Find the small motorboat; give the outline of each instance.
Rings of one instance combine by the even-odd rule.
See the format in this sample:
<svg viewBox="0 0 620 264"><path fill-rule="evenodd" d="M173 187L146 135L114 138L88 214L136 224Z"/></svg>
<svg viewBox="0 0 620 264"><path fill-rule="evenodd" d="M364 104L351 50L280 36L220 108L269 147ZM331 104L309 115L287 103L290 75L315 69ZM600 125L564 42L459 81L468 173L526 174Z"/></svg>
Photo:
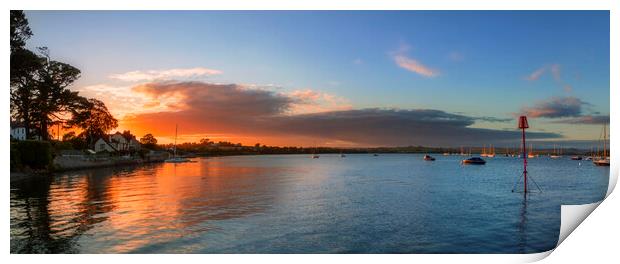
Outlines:
<svg viewBox="0 0 620 264"><path fill-rule="evenodd" d="M462 160L462 164L480 165L482 165L486 164L486 161L479 157L473 157L468 159Z"/></svg>
<svg viewBox="0 0 620 264"><path fill-rule="evenodd" d="M380 155L376 154L373 154L374 157L375 155L375 157Z"/></svg>
<svg viewBox="0 0 620 264"><path fill-rule="evenodd" d="M341 159L342 158L346 157L346 155L342 153L340 155Z"/></svg>
<svg viewBox="0 0 620 264"><path fill-rule="evenodd" d="M423 160L428 161L435 161L435 158L429 155L424 155Z"/></svg>
<svg viewBox="0 0 620 264"><path fill-rule="evenodd" d="M552 159L557 159L562 157L559 155L550 155L549 157Z"/></svg>
<svg viewBox="0 0 620 264"><path fill-rule="evenodd" d="M583 159L582 156L573 156L572 155L571 160L582 160Z"/></svg>
<svg viewBox="0 0 620 264"><path fill-rule="evenodd" d="M317 154L313 154L312 157L314 159L318 159L320 156Z"/></svg>

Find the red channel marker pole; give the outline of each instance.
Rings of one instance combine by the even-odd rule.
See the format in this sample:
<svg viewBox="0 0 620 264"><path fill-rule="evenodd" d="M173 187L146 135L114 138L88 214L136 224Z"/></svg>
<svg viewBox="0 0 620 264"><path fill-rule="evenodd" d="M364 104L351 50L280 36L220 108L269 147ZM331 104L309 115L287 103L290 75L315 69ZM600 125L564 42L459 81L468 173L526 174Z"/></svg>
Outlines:
<svg viewBox="0 0 620 264"><path fill-rule="evenodd" d="M520 116L519 121L519 126L522 130L522 141L523 153L524 169L523 173L524 179L524 196L526 195L527 191L527 155L526 144L525 133L525 129L529 128L529 127L526 116Z"/></svg>

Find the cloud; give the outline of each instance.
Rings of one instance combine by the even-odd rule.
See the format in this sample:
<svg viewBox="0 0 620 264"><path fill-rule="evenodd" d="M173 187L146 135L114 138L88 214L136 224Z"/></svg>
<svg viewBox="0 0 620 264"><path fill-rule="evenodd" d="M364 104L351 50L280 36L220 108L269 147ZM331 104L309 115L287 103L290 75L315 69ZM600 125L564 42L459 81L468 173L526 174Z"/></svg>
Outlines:
<svg viewBox="0 0 620 264"><path fill-rule="evenodd" d="M353 60L353 63L357 65L360 65L364 63L362 59L360 58L356 58L358 59Z"/></svg>
<svg viewBox="0 0 620 264"><path fill-rule="evenodd" d="M487 122L508 122L516 120L513 118L501 118L484 116L482 117L476 117L473 119Z"/></svg>
<svg viewBox="0 0 620 264"><path fill-rule="evenodd" d="M394 59L398 66L405 69L415 73L417 73L426 77L434 77L438 75L438 71L435 70L427 67L416 60L407 57L403 55L398 55L394 57Z"/></svg>
<svg viewBox="0 0 620 264"><path fill-rule="evenodd" d="M553 79L557 85L562 87L565 92L568 93L572 92L573 87L562 79L562 66L556 63L554 64L546 65L536 70L525 77L526 80L531 81L537 81L545 74L548 69L551 74Z"/></svg>
<svg viewBox="0 0 620 264"><path fill-rule="evenodd" d="M204 77L209 76L222 74L222 72L218 70L211 69L200 67L194 68L182 68L163 70L134 71L118 74L113 74L109 76L110 78L125 81L131 82L148 81L160 80L181 79L187 79Z"/></svg>
<svg viewBox="0 0 620 264"><path fill-rule="evenodd" d="M113 115L119 118L122 118L126 115L132 113L140 113L146 111L142 106L147 103L146 98L136 95L132 92L132 86L118 86L103 84L99 84L97 85L92 85L80 87L77 89L81 95L88 97L96 98L104 101ZM163 110L165 109L152 109L154 111Z"/></svg>
<svg viewBox="0 0 620 264"><path fill-rule="evenodd" d="M296 101L291 105L290 112L295 114L323 112L341 110L347 110L352 108L351 103L347 99L333 95L309 89L304 90L299 90L286 94Z"/></svg>
<svg viewBox="0 0 620 264"><path fill-rule="evenodd" d="M547 100L538 102L534 106L530 107L525 107L521 109L521 114L525 115L529 117L537 118L541 117L546 118L553 118L576 117L581 116L582 112L582 105L590 105L576 97L554 97Z"/></svg>
<svg viewBox="0 0 620 264"><path fill-rule="evenodd" d="M610 116L608 115L583 115L585 116L581 116L567 119L557 120L552 123L571 124L578 124L595 125L608 124L610 121Z"/></svg>
<svg viewBox="0 0 620 264"><path fill-rule="evenodd" d="M121 122L128 126L142 129L138 134L149 132L159 136L168 136L174 133L173 125L178 123L185 134L209 134L232 135L237 137L254 138L268 144L265 140L272 137L274 144L285 144L287 139L297 139L288 144L314 145L318 142L345 142L349 145L364 146L395 145L463 145L496 142L515 142L520 139L518 131L505 131L469 127L476 122L477 118L430 109L410 109L406 110L377 108L330 110L308 113L292 112L299 104L315 104L324 100L339 100L319 92L308 90L285 93L244 88L234 84L224 85L199 82L167 82L142 85L135 90L154 100L171 96L179 99L178 106L175 110L140 114L126 118ZM558 138L562 136L552 133L532 132L530 137L539 139Z"/></svg>
<svg viewBox="0 0 620 264"><path fill-rule="evenodd" d="M162 82L148 83L136 86L133 90L150 98L150 101L161 104L163 103L168 104L172 111L201 111L203 115L214 116L220 115L227 116L251 116L255 117L260 116L266 116L278 114L288 111L293 103L297 102L295 98L290 97L267 90L250 88L234 84L215 84L200 82L184 82L171 81L167 82Z"/></svg>
<svg viewBox="0 0 620 264"><path fill-rule="evenodd" d="M527 76L525 78L526 80L531 81L535 81L539 79L544 74L548 67L549 66L544 66L540 68L531 73Z"/></svg>
<svg viewBox="0 0 620 264"><path fill-rule="evenodd" d="M408 57L406 53L410 48L404 44L400 49L392 54L394 60L396 64L402 68L426 77L435 77L439 75L439 71L438 71L427 66L422 64L422 63L415 59Z"/></svg>

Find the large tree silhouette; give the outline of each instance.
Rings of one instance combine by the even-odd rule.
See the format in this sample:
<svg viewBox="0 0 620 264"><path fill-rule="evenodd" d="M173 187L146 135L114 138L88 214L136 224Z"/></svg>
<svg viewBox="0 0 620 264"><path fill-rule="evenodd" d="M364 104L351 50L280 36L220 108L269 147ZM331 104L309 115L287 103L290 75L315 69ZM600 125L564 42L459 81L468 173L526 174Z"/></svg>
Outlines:
<svg viewBox="0 0 620 264"><path fill-rule="evenodd" d="M95 140L103 136L111 130L118 126L118 122L108 110L104 103L96 99L87 99L86 101L80 100L79 105L72 110L72 119L68 121L68 125L77 127L82 129L82 136L85 138L89 145L93 144Z"/></svg>

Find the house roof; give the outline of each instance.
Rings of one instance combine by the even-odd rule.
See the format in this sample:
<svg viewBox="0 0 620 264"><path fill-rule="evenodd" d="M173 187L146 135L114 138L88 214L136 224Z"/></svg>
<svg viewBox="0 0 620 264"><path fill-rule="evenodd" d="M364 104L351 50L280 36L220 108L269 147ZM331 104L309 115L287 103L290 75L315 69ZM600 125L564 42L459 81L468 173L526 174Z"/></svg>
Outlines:
<svg viewBox="0 0 620 264"><path fill-rule="evenodd" d="M107 144L105 145L107 145L111 148L116 151L118 151L115 147L111 145L108 138L106 137L101 137L97 142L100 140L101 140Z"/></svg>

